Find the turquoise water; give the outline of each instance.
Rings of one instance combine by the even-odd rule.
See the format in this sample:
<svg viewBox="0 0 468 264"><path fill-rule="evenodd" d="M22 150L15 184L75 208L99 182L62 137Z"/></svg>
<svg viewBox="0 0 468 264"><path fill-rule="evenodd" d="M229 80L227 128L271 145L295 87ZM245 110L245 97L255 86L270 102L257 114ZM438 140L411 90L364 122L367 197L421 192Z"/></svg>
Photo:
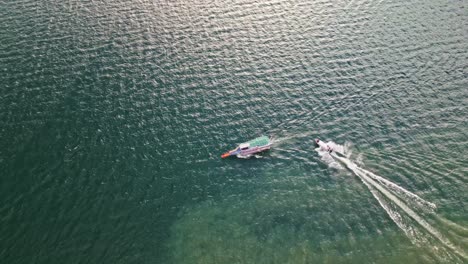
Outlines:
<svg viewBox="0 0 468 264"><path fill-rule="evenodd" d="M0 263L466 263L468 230L468 134L468 51L467 10L465 1L420 0L412 1L285 1L281 0L199 1L22 1L2 1L0 8ZM421 212L410 199L405 202L445 238L438 239L388 197L381 198L390 205L386 210L359 177L349 170L333 168L314 151L313 140L317 137L348 146L350 160L437 205L435 212ZM273 149L261 158L220 160L220 153L263 134L275 137ZM398 212L402 220L394 220L389 212Z"/></svg>

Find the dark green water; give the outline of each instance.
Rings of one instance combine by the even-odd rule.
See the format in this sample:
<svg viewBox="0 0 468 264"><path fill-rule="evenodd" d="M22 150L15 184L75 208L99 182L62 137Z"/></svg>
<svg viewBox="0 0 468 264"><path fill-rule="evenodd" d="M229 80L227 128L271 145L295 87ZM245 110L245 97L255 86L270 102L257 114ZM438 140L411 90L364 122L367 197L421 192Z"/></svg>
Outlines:
<svg viewBox="0 0 468 264"><path fill-rule="evenodd" d="M464 263L468 249L468 108L468 14L466 1L419 0L413 1L286 1L282 0L198 1L157 1L141 0L115 1L22 1L0 1L0 263ZM351 143L352 159L364 168L390 180L438 206L436 213L421 216L459 249L458 253L424 230L413 218L402 216L402 222L412 230L405 234L359 179L348 170L331 169L313 150L314 136L342 144ZM219 159L219 155L237 144L263 134L275 136L277 143L262 159Z"/></svg>

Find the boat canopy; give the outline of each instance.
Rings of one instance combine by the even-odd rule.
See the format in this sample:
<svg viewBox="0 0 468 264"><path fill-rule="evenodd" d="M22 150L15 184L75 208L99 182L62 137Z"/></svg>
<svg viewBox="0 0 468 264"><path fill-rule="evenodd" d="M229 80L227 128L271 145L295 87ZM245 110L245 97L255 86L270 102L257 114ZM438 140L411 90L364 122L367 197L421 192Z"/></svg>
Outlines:
<svg viewBox="0 0 468 264"><path fill-rule="evenodd" d="M250 144L248 143L243 143L239 145L239 148L242 150L248 149L250 146Z"/></svg>
<svg viewBox="0 0 468 264"><path fill-rule="evenodd" d="M269 137L265 136L261 136L261 137L256 138L247 142L242 143L236 148L221 155L221 158L226 158L230 156L237 155L248 155L270 149L271 144L270 141Z"/></svg>

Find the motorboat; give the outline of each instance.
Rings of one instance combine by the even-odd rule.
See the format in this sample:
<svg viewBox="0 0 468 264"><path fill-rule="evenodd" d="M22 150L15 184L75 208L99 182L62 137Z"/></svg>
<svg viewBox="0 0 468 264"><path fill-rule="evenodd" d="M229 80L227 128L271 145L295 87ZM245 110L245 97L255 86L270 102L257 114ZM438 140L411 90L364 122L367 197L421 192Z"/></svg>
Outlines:
<svg viewBox="0 0 468 264"><path fill-rule="evenodd" d="M315 140L316 145L321 149L319 150L330 152L334 151L332 150L334 149L330 146L331 145L324 142L317 138Z"/></svg>

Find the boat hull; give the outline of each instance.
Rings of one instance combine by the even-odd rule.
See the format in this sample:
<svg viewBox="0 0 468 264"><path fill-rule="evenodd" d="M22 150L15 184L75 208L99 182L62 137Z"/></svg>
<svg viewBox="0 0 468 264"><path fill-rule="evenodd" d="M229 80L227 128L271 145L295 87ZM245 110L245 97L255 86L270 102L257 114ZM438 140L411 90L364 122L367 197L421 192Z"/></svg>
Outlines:
<svg viewBox="0 0 468 264"><path fill-rule="evenodd" d="M271 148L271 144L268 145L255 147L254 147L247 150L242 150L236 155L246 156L262 152L270 149Z"/></svg>
<svg viewBox="0 0 468 264"><path fill-rule="evenodd" d="M263 136L241 144L235 149L227 152L221 155L222 158L226 158L230 156L247 157L251 155L265 151L270 149L272 144L269 138L265 136Z"/></svg>

